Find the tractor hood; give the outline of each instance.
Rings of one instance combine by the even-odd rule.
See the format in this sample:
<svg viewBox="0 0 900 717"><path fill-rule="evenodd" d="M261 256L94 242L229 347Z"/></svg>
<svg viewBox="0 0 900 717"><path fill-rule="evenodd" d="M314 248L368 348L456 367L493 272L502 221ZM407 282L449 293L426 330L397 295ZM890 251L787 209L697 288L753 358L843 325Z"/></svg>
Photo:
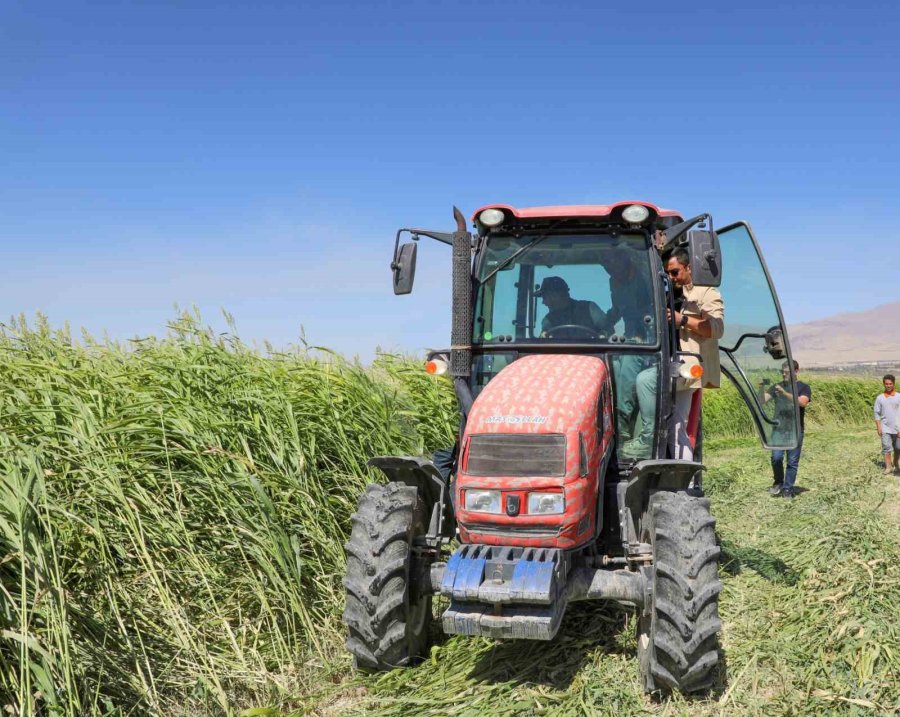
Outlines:
<svg viewBox="0 0 900 717"><path fill-rule="evenodd" d="M598 471L612 441L611 389L606 365L601 358L579 355L530 355L513 362L492 379L475 401L467 421L455 489L458 520L464 542L555 547L570 547L591 537L595 525ZM531 511L537 492L562 495L562 512L539 514ZM467 502L466 491L472 491Z"/></svg>
<svg viewBox="0 0 900 717"><path fill-rule="evenodd" d="M523 433L564 434L581 431L587 433L595 432L599 396L606 373L606 365L597 357L573 355L531 355L515 361L498 374L483 390L474 404L466 423L466 435L501 433Z"/></svg>

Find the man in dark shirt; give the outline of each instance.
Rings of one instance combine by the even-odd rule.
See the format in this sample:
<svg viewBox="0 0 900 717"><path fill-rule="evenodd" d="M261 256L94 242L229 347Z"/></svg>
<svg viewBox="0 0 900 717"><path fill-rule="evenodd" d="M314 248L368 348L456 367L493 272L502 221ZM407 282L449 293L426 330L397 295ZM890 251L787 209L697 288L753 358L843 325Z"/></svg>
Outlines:
<svg viewBox="0 0 900 717"><path fill-rule="evenodd" d="M548 309L548 313L542 320L542 336L554 338L564 337L573 338L593 338L601 334L608 334L611 329L607 315L594 301L572 299L569 293L569 286L563 278L556 276L547 276L534 295L540 296Z"/></svg>
<svg viewBox="0 0 900 717"><path fill-rule="evenodd" d="M790 390L790 372L789 365L786 361L782 368L783 381L761 392L762 403L767 403L771 400L775 400L775 414L776 420L792 421L795 402L799 406L800 428L796 448L789 450L773 450L771 459L774 483L768 492L774 497L782 496L786 498L793 498L795 494L795 484L803 442L805 409L811 399L811 387L798 379L799 363L795 360L793 364L793 372L797 390L796 400ZM786 456L787 470L783 467Z"/></svg>

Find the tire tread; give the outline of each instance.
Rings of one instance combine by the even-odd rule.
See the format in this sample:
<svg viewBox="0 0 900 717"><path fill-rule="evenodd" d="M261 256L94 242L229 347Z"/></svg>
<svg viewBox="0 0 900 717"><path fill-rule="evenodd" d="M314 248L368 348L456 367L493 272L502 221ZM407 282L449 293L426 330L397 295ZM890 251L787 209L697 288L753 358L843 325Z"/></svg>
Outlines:
<svg viewBox="0 0 900 717"><path fill-rule="evenodd" d="M653 535L655 572L650 620L643 629L649 629L649 659L642 662L645 686L649 692L667 693L675 689L686 693L708 689L712 685L719 660L718 634L721 628L718 612L718 598L723 586L718 579L718 562L721 552L716 540L715 520L709 513L709 499L692 497L682 493L661 492L651 496L647 514L649 530Z"/></svg>
<svg viewBox="0 0 900 717"><path fill-rule="evenodd" d="M351 515L351 535L345 546L348 559L345 579L346 601L343 620L348 630L347 648L353 656L357 669L375 672L413 664L422 654L426 646L430 616L430 596L419 597L427 602L425 625L420 628L408 623L410 545L414 531L423 521L424 507L415 487L403 484L369 485L361 495L357 511Z"/></svg>

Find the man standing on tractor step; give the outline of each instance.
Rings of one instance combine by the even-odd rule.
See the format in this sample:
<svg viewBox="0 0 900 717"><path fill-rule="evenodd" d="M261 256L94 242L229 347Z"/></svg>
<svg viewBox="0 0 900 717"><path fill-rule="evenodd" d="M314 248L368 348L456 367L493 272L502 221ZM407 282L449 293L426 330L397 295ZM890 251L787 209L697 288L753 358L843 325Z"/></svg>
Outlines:
<svg viewBox="0 0 900 717"><path fill-rule="evenodd" d="M764 404L774 399L776 418L780 424L789 425L793 419L794 403L798 404L800 423L796 449L772 451L771 462L773 470L773 485L769 490L770 495L777 497L793 498L795 494L795 487L805 428L804 419L805 409L811 400L811 386L798 380L799 363L793 360L793 371L797 393L796 401L790 390L790 367L787 361L782 366L783 380L770 388L762 387L760 398ZM785 455L787 464L786 473L784 467Z"/></svg>
<svg viewBox="0 0 900 717"><path fill-rule="evenodd" d="M882 442L882 451L884 458L884 474L891 474L895 469L900 471L900 394L895 389L895 375L888 374L883 377L884 392L877 397L874 406L874 414L877 430ZM891 457L892 450L894 461L892 466Z"/></svg>
<svg viewBox="0 0 900 717"><path fill-rule="evenodd" d="M666 261L666 270L674 285L682 290L683 300L681 308L669 316L679 328L680 350L701 355L703 372L700 378L678 379L676 385L676 400L673 429L670 433L670 448L673 458L683 460L693 460L693 445L687 432L689 415L694 392L703 388L720 388L720 369L718 349L718 341L724 334L724 305L720 292L714 287L694 286L689 254L684 248L678 248L673 251ZM688 355L684 360L686 364L697 364L697 358Z"/></svg>

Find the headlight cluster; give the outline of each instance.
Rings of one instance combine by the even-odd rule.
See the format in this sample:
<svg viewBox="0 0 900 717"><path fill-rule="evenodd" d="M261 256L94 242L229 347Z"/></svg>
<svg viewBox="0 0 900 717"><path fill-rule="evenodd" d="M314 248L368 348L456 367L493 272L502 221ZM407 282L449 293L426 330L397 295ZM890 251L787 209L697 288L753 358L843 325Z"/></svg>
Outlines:
<svg viewBox="0 0 900 717"><path fill-rule="evenodd" d="M527 494L527 513L531 515L542 515L563 514L565 506L564 495L560 492L532 492ZM465 509L468 511L495 514L503 513L501 502L501 490L476 490L468 489L464 491L465 497Z"/></svg>
<svg viewBox="0 0 900 717"><path fill-rule="evenodd" d="M497 514L501 513L501 493L497 490L465 490L465 506L466 510L476 512L493 513Z"/></svg>
<svg viewBox="0 0 900 717"><path fill-rule="evenodd" d="M529 493L527 503L527 512L530 514L562 514L564 511L564 497L562 493Z"/></svg>

